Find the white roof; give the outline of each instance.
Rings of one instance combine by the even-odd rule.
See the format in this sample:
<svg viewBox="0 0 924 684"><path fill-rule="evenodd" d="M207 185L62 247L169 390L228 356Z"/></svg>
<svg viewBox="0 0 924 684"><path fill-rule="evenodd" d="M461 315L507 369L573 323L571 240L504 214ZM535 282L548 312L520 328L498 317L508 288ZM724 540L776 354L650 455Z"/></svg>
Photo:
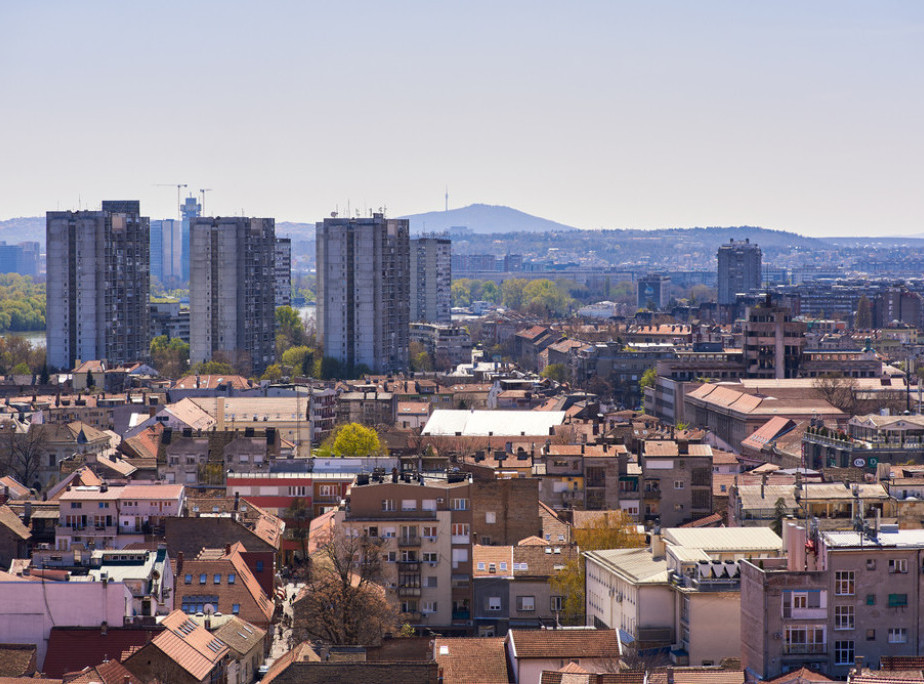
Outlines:
<svg viewBox="0 0 924 684"><path fill-rule="evenodd" d="M725 528L671 528L663 530L662 534L666 542L691 549L701 549L705 551L779 551L782 546L782 539L767 527L727 527Z"/></svg>
<svg viewBox="0 0 924 684"><path fill-rule="evenodd" d="M565 411L489 410L435 410L423 430L423 435L433 435L452 436L459 433L463 436L487 436L491 434L495 436L528 436L549 435L549 430L563 423L566 415Z"/></svg>
<svg viewBox="0 0 924 684"><path fill-rule="evenodd" d="M863 546L871 548L886 547L895 547L918 548L924 547L924 529L909 529L890 532L881 530L875 540L867 536L854 531L831 531L823 533L827 547L858 547Z"/></svg>

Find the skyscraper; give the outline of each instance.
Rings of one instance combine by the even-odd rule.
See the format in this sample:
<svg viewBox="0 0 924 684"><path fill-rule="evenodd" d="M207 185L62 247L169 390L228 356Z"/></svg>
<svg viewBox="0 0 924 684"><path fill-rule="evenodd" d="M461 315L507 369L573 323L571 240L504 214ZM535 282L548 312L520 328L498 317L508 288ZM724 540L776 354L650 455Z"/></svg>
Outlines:
<svg viewBox="0 0 924 684"><path fill-rule="evenodd" d="M235 217L192 217L190 224L190 360L192 364L212 360L221 360L231 363L243 374L261 374L275 358L275 239L274 219Z"/></svg>
<svg viewBox="0 0 924 684"><path fill-rule="evenodd" d="M180 276L183 283L188 283L190 279L190 229L191 221L201 215L202 206L194 197L190 195L184 201L180 208L182 219L181 252L181 271Z"/></svg>
<svg viewBox="0 0 924 684"><path fill-rule="evenodd" d="M183 254L182 223L175 219L151 220L150 255L150 269L152 279L156 279L164 286L170 288L180 286L182 279L182 260Z"/></svg>
<svg viewBox="0 0 924 684"><path fill-rule="evenodd" d="M658 311L664 309L670 301L670 295L671 279L669 275L649 274L638 280L637 287L637 306L641 309L648 309L652 311Z"/></svg>
<svg viewBox="0 0 924 684"><path fill-rule="evenodd" d="M275 273L274 277L275 285L275 307L291 306L291 289L292 285L291 274L291 238L276 238L275 245Z"/></svg>
<svg viewBox="0 0 924 684"><path fill-rule="evenodd" d="M375 373L405 371L408 365L409 314L410 308L409 221L400 219L387 219L377 212L372 218L331 218L317 224L317 329L326 355L338 359L348 370L363 364Z"/></svg>
<svg viewBox="0 0 924 684"><path fill-rule="evenodd" d="M736 242L732 239L728 244L724 244L719 247L717 255L718 267L718 304L723 305L734 304L736 294L760 289L762 280L761 272L762 254L760 248L755 244L750 243L748 238L743 242Z"/></svg>
<svg viewBox="0 0 924 684"><path fill-rule="evenodd" d="M448 236L424 236L410 241L410 280L411 286L410 309L410 320L416 322L427 322L449 324L451 320L451 241Z"/></svg>
<svg viewBox="0 0 924 684"><path fill-rule="evenodd" d="M56 369L72 369L77 360L105 360L114 365L140 359L148 356L150 339L149 332L149 218L140 216L140 203L136 201L103 201L101 211L62 211L46 212L47 289L46 337L48 365Z"/></svg>

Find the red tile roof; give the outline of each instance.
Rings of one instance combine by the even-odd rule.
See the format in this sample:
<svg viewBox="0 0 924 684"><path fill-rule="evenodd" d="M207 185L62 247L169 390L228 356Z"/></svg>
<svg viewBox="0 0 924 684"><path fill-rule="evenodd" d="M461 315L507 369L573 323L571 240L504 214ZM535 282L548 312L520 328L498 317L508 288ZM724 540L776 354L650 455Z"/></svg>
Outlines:
<svg viewBox="0 0 924 684"><path fill-rule="evenodd" d="M555 630L523 630L515 629L508 632L508 638L513 647L517 658L567 659L572 658L619 658L619 643L615 630L577 629Z"/></svg>
<svg viewBox="0 0 924 684"><path fill-rule="evenodd" d="M437 638L434 643L434 658L443 672L443 684L467 684L474 681L480 684L507 684L508 678L506 654L504 644L504 638Z"/></svg>
<svg viewBox="0 0 924 684"><path fill-rule="evenodd" d="M183 610L174 610L161 623L165 629L153 641L153 645L197 680L205 678L228 653L230 648L202 626L187 617Z"/></svg>
<svg viewBox="0 0 924 684"><path fill-rule="evenodd" d="M100 627L53 627L50 632L47 652L42 669L47 676L60 677L65 673L79 671L85 667L97 665L107 659L118 660L122 652L145 644L153 639L161 630L160 625L142 628L128 627L109 627L104 635Z"/></svg>

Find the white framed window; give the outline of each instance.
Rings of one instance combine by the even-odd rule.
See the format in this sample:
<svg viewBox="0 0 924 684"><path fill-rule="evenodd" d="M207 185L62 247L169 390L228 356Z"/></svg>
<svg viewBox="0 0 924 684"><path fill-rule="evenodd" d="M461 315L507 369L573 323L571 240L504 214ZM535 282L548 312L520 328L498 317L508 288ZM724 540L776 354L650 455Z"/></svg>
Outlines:
<svg viewBox="0 0 924 684"><path fill-rule="evenodd" d="M468 510L469 506L469 500L466 498L452 498L451 501L451 510Z"/></svg>
<svg viewBox="0 0 924 684"><path fill-rule="evenodd" d="M907 643L907 628L901 627L903 628L889 628L888 633L888 643Z"/></svg>
<svg viewBox="0 0 924 684"><path fill-rule="evenodd" d="M470 525L467 523L452 523L452 536L469 536L470 529Z"/></svg>
<svg viewBox="0 0 924 684"><path fill-rule="evenodd" d="M417 501L413 499L408 500L402 500L401 509L403 511L417 511Z"/></svg>
<svg viewBox="0 0 924 684"><path fill-rule="evenodd" d="M676 490L680 490L684 489L685 485L684 481L682 480L675 480L674 483L674 489Z"/></svg>
<svg viewBox="0 0 924 684"><path fill-rule="evenodd" d="M438 562L438 552L422 552L422 558L423 562L434 563Z"/></svg>
<svg viewBox="0 0 924 684"><path fill-rule="evenodd" d="M835 642L835 665L849 665L854 663L854 640L839 640Z"/></svg>
<svg viewBox="0 0 924 684"><path fill-rule="evenodd" d="M900 573L901 574L905 574L908 572L906 559L889 559L889 573L892 574Z"/></svg>
<svg viewBox="0 0 924 684"><path fill-rule="evenodd" d="M807 592L793 592L792 597L792 609L803 609L807 608L808 598Z"/></svg>
<svg viewBox="0 0 924 684"><path fill-rule="evenodd" d="M424 537L433 538L437 537L437 530L438 530L437 526L423 526L422 531L422 536Z"/></svg>
<svg viewBox="0 0 924 684"><path fill-rule="evenodd" d="M477 568L479 571L483 571L487 568L486 567L484 562L478 562L477 564Z"/></svg>
<svg viewBox="0 0 924 684"><path fill-rule="evenodd" d="M485 520L486 524L492 524L496 523L496 513L492 511L486 511L485 514Z"/></svg>
<svg viewBox="0 0 924 684"><path fill-rule="evenodd" d="M550 596L550 610L553 612L559 612L563 610L563 596Z"/></svg>
<svg viewBox="0 0 924 684"><path fill-rule="evenodd" d="M501 597L488 597L486 611L501 611Z"/></svg>
<svg viewBox="0 0 924 684"><path fill-rule="evenodd" d="M535 596L517 596L517 610L523 612L528 612L535 611Z"/></svg>
<svg viewBox="0 0 924 684"><path fill-rule="evenodd" d="M421 501L421 510L426 511L435 511L437 505L435 499L425 499Z"/></svg>
<svg viewBox="0 0 924 684"><path fill-rule="evenodd" d="M852 596L855 592L855 586L854 571L836 571L835 576L835 595L840 596Z"/></svg>
<svg viewBox="0 0 924 684"><path fill-rule="evenodd" d="M468 562L468 549L462 548L464 549L452 549L452 562L453 568L457 568L460 564Z"/></svg>
<svg viewBox="0 0 924 684"><path fill-rule="evenodd" d="M394 499L383 499L381 503L381 511L391 512L396 510L395 503Z"/></svg>
<svg viewBox="0 0 924 684"><path fill-rule="evenodd" d="M421 613L425 614L438 612L438 601L423 601L421 605Z"/></svg>
<svg viewBox="0 0 924 684"><path fill-rule="evenodd" d="M427 576L424 580L424 586L428 588L434 588L438 587L438 576Z"/></svg>
<svg viewBox="0 0 924 684"><path fill-rule="evenodd" d="M834 607L835 630L850 630L854 629L854 605L838 605Z"/></svg>

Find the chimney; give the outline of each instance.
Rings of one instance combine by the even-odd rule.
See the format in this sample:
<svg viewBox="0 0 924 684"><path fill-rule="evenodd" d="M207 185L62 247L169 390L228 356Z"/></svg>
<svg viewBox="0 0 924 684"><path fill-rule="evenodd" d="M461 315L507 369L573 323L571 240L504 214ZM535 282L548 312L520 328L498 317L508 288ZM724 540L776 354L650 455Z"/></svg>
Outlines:
<svg viewBox="0 0 924 684"><path fill-rule="evenodd" d="M760 489L762 499L765 498L765 487L767 483L767 477L768 477L766 473L764 473L761 477L761 491Z"/></svg>
<svg viewBox="0 0 924 684"><path fill-rule="evenodd" d="M234 501L234 511L239 511L240 496L239 492L235 492Z"/></svg>
<svg viewBox="0 0 924 684"><path fill-rule="evenodd" d="M231 545L230 543L225 545L225 555L230 555L231 553Z"/></svg>
<svg viewBox="0 0 924 684"><path fill-rule="evenodd" d="M184 557L184 553L180 550L177 555L177 571L176 573L178 577L183 569Z"/></svg>
<svg viewBox="0 0 924 684"><path fill-rule="evenodd" d="M208 613L205 615L204 622L204 626L207 631L211 631L211 615L212 614Z"/></svg>

